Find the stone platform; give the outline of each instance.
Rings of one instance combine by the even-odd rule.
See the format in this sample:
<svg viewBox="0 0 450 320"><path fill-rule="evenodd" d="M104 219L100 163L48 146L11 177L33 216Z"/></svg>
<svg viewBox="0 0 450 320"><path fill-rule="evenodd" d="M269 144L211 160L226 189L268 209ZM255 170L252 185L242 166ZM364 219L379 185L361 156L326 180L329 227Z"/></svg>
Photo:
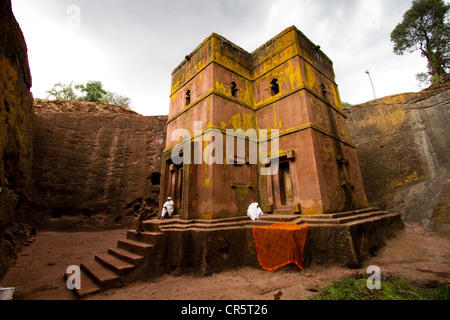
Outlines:
<svg viewBox="0 0 450 320"><path fill-rule="evenodd" d="M339 265L347 267L360 267L367 258L376 254L378 250L384 246L386 240L395 236L396 232L403 229L404 225L399 214L381 211L376 208L368 208L361 210L339 213L307 216L303 215L281 215L271 214L263 216L257 221L252 221L246 216L213 220L183 220L178 216L163 220L152 219L144 222L144 232L138 233L133 230L127 231L126 239L118 241L117 248L110 248L107 253L97 255L93 260L82 264L81 290L74 289L74 294L79 298L111 288L120 286L138 280L149 280L166 273L206 275L242 266L259 267L253 236L253 227L258 226L270 225L276 222L293 222L310 227L307 238L303 257L306 269L310 264Z"/></svg>

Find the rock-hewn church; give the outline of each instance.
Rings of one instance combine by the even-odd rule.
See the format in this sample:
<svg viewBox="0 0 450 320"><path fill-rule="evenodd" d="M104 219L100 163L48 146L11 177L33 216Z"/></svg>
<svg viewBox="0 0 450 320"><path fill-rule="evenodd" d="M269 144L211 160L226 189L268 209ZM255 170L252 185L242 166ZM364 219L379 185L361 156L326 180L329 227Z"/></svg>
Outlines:
<svg viewBox="0 0 450 320"><path fill-rule="evenodd" d="M245 215L248 205L253 202L259 202L265 213L305 214L305 215L339 212L368 207L355 146L350 142L347 128L346 117L343 111L331 60L293 25L279 34L250 54L222 37L214 33L200 44L172 73L170 105L165 149L163 157L160 205L169 195L174 199L177 213L184 219L214 219ZM265 154L258 154L259 158L276 159L276 169L269 174L260 174L265 167L270 167L271 161L251 161L253 150L260 150L261 144L267 142ZM207 157L212 155L224 158L209 164L207 159L194 159L194 152L185 151L198 151ZM181 129L190 134L180 140L175 133ZM237 151L238 142L245 142L245 154ZM184 158L181 163L173 160L173 154ZM257 135L240 135L236 132L251 132ZM218 148L217 141L223 143L223 152ZM233 142L230 150L229 139Z"/></svg>

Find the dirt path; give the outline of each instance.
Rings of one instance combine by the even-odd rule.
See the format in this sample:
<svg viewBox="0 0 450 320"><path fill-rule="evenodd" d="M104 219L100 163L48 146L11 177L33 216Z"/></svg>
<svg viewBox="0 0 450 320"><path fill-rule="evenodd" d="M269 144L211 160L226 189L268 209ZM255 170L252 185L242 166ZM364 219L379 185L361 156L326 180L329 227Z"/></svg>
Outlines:
<svg viewBox="0 0 450 320"><path fill-rule="evenodd" d="M218 300L224 299L233 300L273 300L276 296L284 300L298 300L313 298L320 289L345 276L358 272L365 274L367 265L378 265L381 269L382 275L389 274L420 283L431 281L450 283L450 238L431 233L416 225L407 225L404 231L398 234L396 238L389 241L386 247L375 257L368 261L365 267L358 270L352 270L333 266L329 267L313 265L302 271L291 265L275 272L267 272L260 269L245 267L206 277L181 276L165 275L150 282L137 282L119 289L114 289L89 297L94 300L195 300L199 299ZM71 300L75 298L66 287L62 276L69 265L78 265L83 261L89 261L97 254L106 252L108 248L116 246L117 240L125 238L125 229L105 232L90 232L68 233L45 232L39 233L34 243L23 249L16 264L8 273L0 284L4 287L12 286L16 288L14 299L19 300Z"/></svg>

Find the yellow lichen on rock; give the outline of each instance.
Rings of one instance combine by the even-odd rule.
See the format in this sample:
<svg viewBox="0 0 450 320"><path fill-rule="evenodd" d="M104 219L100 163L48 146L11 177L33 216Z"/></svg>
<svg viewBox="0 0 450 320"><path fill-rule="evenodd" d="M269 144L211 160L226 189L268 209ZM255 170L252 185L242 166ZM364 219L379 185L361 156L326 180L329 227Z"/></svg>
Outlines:
<svg viewBox="0 0 450 320"><path fill-rule="evenodd" d="M238 113L234 115L233 115L230 120L229 122L232 126L234 130L243 129L241 130L246 131L249 129L254 129L255 127L255 118L253 113L248 114L246 113Z"/></svg>
<svg viewBox="0 0 450 320"><path fill-rule="evenodd" d="M378 109L376 114L371 114L368 119L359 125L372 125L376 126L379 131L387 134L396 132L402 125L405 121L407 117L406 116L406 110L402 109L395 110L395 109L388 110L384 109Z"/></svg>

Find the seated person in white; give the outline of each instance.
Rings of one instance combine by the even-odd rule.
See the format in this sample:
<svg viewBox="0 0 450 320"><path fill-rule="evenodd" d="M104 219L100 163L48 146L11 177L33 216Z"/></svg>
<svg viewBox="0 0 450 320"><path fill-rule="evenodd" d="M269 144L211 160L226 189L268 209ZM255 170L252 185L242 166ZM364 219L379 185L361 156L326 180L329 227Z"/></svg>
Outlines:
<svg viewBox="0 0 450 320"><path fill-rule="evenodd" d="M260 217L264 215L258 203L255 202L250 205L248 209L247 214L253 221L256 220L258 220Z"/></svg>
<svg viewBox="0 0 450 320"><path fill-rule="evenodd" d="M161 216L162 217L158 218L160 220L165 218L166 214L167 214L169 218L171 218L173 214L174 210L174 203L171 198L172 197L168 197L166 202L164 203Z"/></svg>

